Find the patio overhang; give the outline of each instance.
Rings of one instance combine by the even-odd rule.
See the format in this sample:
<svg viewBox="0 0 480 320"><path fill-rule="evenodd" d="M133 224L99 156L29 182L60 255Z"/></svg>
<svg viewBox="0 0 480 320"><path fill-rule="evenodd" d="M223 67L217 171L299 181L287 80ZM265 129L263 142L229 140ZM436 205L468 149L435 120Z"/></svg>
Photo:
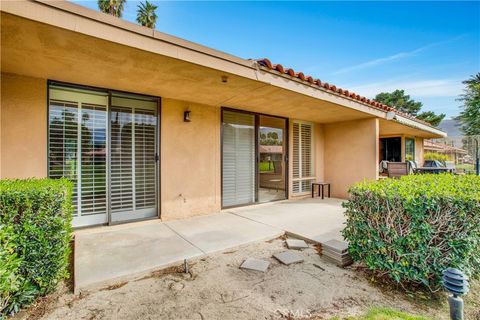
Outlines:
<svg viewBox="0 0 480 320"><path fill-rule="evenodd" d="M1 26L2 30L2 72L105 88L145 94L215 106L225 106L286 117L324 123L372 118L387 119L387 113L369 105L322 88L313 86L292 77L277 74L259 66L256 61L243 59L159 32L130 23L114 17L90 10L69 2L28 1L17 2L2 2ZM426 136L436 136L429 127L412 129ZM403 129L411 127L402 124ZM224 76L229 77L225 83Z"/></svg>
<svg viewBox="0 0 480 320"><path fill-rule="evenodd" d="M398 136L403 135L414 136L424 138L439 138L446 137L446 133L440 130L426 125L401 116L397 115L393 119L389 120L384 119L380 119L379 124L379 132L380 136Z"/></svg>

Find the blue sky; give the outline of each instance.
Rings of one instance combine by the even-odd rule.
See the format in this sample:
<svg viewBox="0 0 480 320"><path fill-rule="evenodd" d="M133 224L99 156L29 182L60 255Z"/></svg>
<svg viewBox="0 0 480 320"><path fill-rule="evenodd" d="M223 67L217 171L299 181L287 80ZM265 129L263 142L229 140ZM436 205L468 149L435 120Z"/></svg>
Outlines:
<svg viewBox="0 0 480 320"><path fill-rule="evenodd" d="M268 58L274 63L278 63L322 80L373 98L377 92L405 89L407 93L424 104L424 109L446 114L450 117L458 114L460 102L456 101L463 88L461 81L480 71L480 2L410 2L256 2L153 1L158 7L157 30L164 32L244 58ZM123 18L135 22L138 1L128 0ZM73 1L96 10L98 1Z"/></svg>

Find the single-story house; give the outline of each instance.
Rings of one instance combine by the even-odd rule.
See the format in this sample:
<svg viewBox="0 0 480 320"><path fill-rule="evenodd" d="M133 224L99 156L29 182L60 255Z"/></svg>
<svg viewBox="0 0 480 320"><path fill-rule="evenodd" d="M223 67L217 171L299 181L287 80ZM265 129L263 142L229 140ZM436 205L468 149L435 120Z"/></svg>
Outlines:
<svg viewBox="0 0 480 320"><path fill-rule="evenodd" d="M424 139L445 137L445 133L424 122L367 98L266 59L244 59L67 2L33 1L4 1L1 6L1 159L0 178L66 177L75 182L74 198L75 214L73 225L77 227L125 222L151 218L174 219L215 212L227 208L309 195L312 181L327 181L331 183L333 197L348 198L348 186L359 181L378 178L378 165L381 160L403 161L412 158L422 163ZM283 154L275 160L277 179L270 179L271 188L260 183L260 141L275 140Z"/></svg>
<svg viewBox="0 0 480 320"><path fill-rule="evenodd" d="M467 150L462 149L454 146L443 143L436 142L429 140L424 140L424 152L428 152L441 154L446 155L453 161L457 164L462 163L464 159L468 154Z"/></svg>

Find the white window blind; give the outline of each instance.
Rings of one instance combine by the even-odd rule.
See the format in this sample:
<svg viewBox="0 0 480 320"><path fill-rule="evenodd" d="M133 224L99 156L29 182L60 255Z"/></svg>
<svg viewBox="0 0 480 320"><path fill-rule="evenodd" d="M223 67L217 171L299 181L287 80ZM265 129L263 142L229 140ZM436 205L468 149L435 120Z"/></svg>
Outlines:
<svg viewBox="0 0 480 320"><path fill-rule="evenodd" d="M49 111L49 177L55 179L65 177L74 183L74 188L72 198L74 209L74 216L78 216L78 194L77 190L78 170L78 103L58 100L50 100Z"/></svg>
<svg viewBox="0 0 480 320"><path fill-rule="evenodd" d="M136 208L150 208L155 207L156 195L156 162L155 157L156 153L155 146L156 119L155 110L147 110L137 109L135 113L135 182L136 188L135 192Z"/></svg>
<svg viewBox="0 0 480 320"><path fill-rule="evenodd" d="M133 182L132 161L133 149L132 151L133 142L132 131L133 113L131 108L112 106L111 109L111 158L110 162L111 184L111 194L110 203L112 212L127 211L133 210Z"/></svg>
<svg viewBox="0 0 480 320"><path fill-rule="evenodd" d="M222 206L232 206L251 203L255 201L255 115L238 112L223 111L223 155L223 187Z"/></svg>
<svg viewBox="0 0 480 320"><path fill-rule="evenodd" d="M293 148L292 171L293 176L292 183L292 193L297 194L305 193L311 191L311 183L315 181L313 160L313 124L299 121L293 121Z"/></svg>
<svg viewBox="0 0 480 320"><path fill-rule="evenodd" d="M128 96L115 96L111 99L111 156L110 161L111 187L110 202L112 214L112 221L119 221L131 219L151 217L156 215L157 193L156 158L157 106L156 101L146 100Z"/></svg>
<svg viewBox="0 0 480 320"><path fill-rule="evenodd" d="M107 143L106 137L107 125L107 112L108 98L107 94L75 89L56 87L50 87L49 94L50 99L49 104L49 177L54 178L66 177L74 183L73 197L74 213L74 225L78 226L90 224L103 223L107 221L107 165L106 161Z"/></svg>
<svg viewBox="0 0 480 320"><path fill-rule="evenodd" d="M112 94L109 107L109 92L67 87L57 85L49 85L49 134L48 138L49 162L49 177L54 178L66 177L74 183L73 199L74 211L73 227L107 223L110 219L115 222L153 217L157 215L158 188L156 155L157 145L157 113L158 99L136 95Z"/></svg>

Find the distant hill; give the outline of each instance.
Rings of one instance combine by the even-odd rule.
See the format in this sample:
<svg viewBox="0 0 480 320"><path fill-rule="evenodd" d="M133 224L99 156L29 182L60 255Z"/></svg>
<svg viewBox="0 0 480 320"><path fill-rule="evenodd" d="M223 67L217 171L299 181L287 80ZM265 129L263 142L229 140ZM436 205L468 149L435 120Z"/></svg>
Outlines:
<svg viewBox="0 0 480 320"><path fill-rule="evenodd" d="M443 131L446 132L449 137L455 137L463 135L460 129L460 121L451 119L448 120L444 120L440 123L438 127Z"/></svg>

